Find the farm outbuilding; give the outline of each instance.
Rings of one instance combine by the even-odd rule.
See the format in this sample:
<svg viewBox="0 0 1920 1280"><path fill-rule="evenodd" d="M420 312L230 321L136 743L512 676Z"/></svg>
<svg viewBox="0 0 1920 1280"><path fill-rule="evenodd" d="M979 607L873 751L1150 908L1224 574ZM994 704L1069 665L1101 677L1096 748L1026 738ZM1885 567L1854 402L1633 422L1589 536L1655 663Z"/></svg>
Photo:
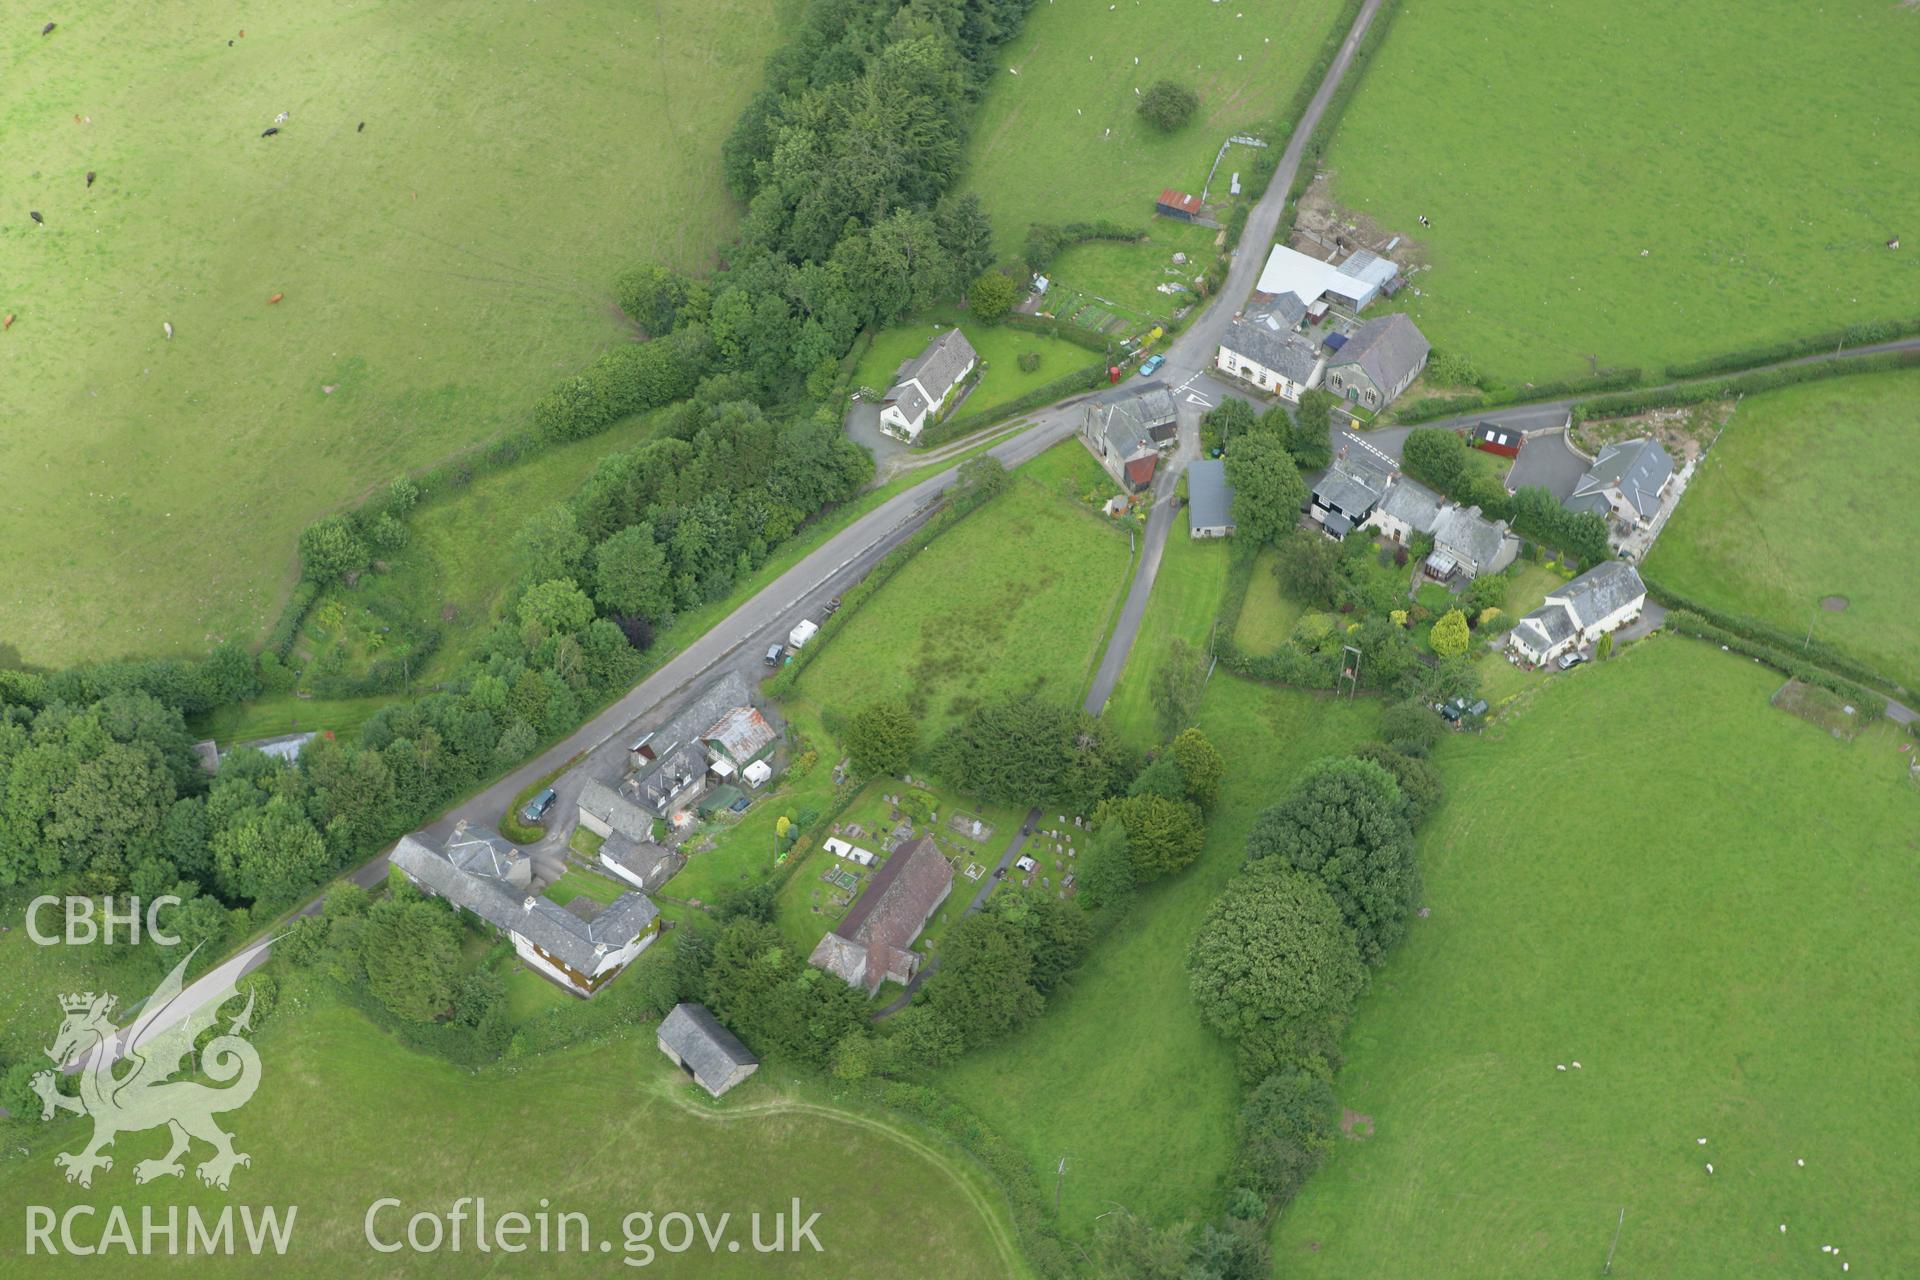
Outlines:
<svg viewBox="0 0 1920 1280"><path fill-rule="evenodd" d="M1156 202L1156 214L1191 222L1199 219L1203 212L1202 202L1194 195L1167 188L1161 192Z"/></svg>
<svg viewBox="0 0 1920 1280"><path fill-rule="evenodd" d="M1510 458L1516 458L1525 439L1517 429L1483 421L1474 428L1471 438L1472 446L1486 452Z"/></svg>

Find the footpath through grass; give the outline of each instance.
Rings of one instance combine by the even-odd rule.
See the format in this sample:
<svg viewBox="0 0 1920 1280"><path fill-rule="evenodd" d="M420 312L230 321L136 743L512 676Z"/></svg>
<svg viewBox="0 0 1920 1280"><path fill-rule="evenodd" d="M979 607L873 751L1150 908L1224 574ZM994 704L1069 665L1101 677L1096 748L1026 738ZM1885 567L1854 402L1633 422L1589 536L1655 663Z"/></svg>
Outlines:
<svg viewBox="0 0 1920 1280"><path fill-rule="evenodd" d="M1448 736L1437 755L1449 794L1420 839L1427 917L1379 972L1350 1033L1337 1089L1343 1106L1371 1118L1372 1137L1343 1141L1276 1229L1276 1268L1288 1276L1538 1277L1598 1274L1624 1207L1614 1275L1732 1277L1839 1274L1821 1243L1839 1244L1854 1276L1920 1273L1911 1189L1920 1179L1920 1094L1911 1087L1919 1036L1920 884L1913 875L1920 802L1894 729L1882 724L1847 744L1768 704L1780 676L1700 642L1661 636L1547 683L1479 735Z"/></svg>
<svg viewBox="0 0 1920 1280"><path fill-rule="evenodd" d="M291 578L298 530L373 485L523 424L528 407L562 375L632 335L612 304L611 279L641 255L705 267L736 218L715 163L721 139L758 83L759 61L781 39L788 0L673 0L640 8L577 0L529 6L316 6L265 0L244 7L179 0L166 6L108 5L61 13L50 36L18 14L0 56L0 188L14 198L0 228L0 311L18 317L0 344L0 470L10 481L0 520L0 636L32 663L200 650L211 637L255 638L274 616Z"/></svg>
<svg viewBox="0 0 1920 1280"><path fill-rule="evenodd" d="M1811 627L1813 635L1909 687L1920 687L1920 579L1912 554L1920 527L1920 372L1898 372L1809 384L1746 398L1709 454L1647 562L1648 573L1660 582L1718 609L1753 616L1798 636ZM1820 603L1831 596L1845 601L1838 613Z"/></svg>
<svg viewBox="0 0 1920 1280"><path fill-rule="evenodd" d="M256 1039L263 1066L258 1094L226 1122L253 1162L235 1171L231 1194L202 1186L193 1175L135 1186L133 1164L166 1151L165 1129L121 1135L113 1164L87 1191L65 1182L52 1155L81 1146L91 1126L79 1118L45 1126L0 1171L0 1195L8 1203L64 1207L110 1199L138 1224L141 1207L191 1206L213 1216L232 1204L299 1206L292 1246L270 1266L276 1276L338 1276L359 1268L426 1276L474 1274L471 1223L464 1252L373 1254L362 1232L369 1205L384 1196L403 1202L376 1220L383 1238L397 1238L415 1211L443 1213L461 1196L485 1196L490 1213L584 1212L593 1231L590 1250L539 1254L533 1269L543 1276L605 1276L626 1257L621 1219L635 1211L729 1214L740 1249L655 1256L677 1276L759 1275L768 1261L751 1250L749 1214L763 1213L763 1239L771 1239L771 1215L799 1196L823 1248L786 1256L780 1269L798 1276L895 1278L938 1256L943 1276L1006 1277L1005 1228L978 1174L909 1130L895 1135L875 1117L842 1111L769 1068L716 1108L658 1053L650 1025L601 1043L471 1073L399 1046L353 1011L322 995L293 1007L283 1004ZM258 1275L262 1263L246 1256L195 1258L198 1275ZM41 1274L98 1274L100 1259L64 1256L40 1262Z"/></svg>
<svg viewBox="0 0 1920 1280"><path fill-rule="evenodd" d="M1580 5L1436 0L1405 6L1342 122L1327 160L1335 199L1423 246L1413 256L1430 264L1399 297L1436 347L1472 356L1482 371L1513 383L1583 375L1598 365L1647 369L1868 321L1910 318L1920 311L1920 263L1906 215L1920 199L1920 78L1914 74L1920 8L1887 0L1839 0L1815 7L1776 0L1738 6L1676 5L1659 0ZM1889 253L1884 242L1905 231L1907 249Z"/></svg>
<svg viewBox="0 0 1920 1280"><path fill-rule="evenodd" d="M1202 857L1182 874L1143 893L1127 919L1096 946L1073 983L1042 1018L1003 1046L971 1055L936 1080L1029 1156L1036 1178L1048 1184L1062 1155L1068 1159L1061 1200L1061 1223L1067 1234L1084 1239L1115 1204L1154 1220L1215 1212L1231 1148L1240 1093L1232 1046L1203 1026L1188 991L1185 952L1209 906L1241 863L1245 835L1258 811L1278 798L1298 771L1320 756L1343 753L1374 734L1378 711L1374 701L1349 702L1263 686L1219 671L1206 693L1199 726L1227 757L1229 770Z"/></svg>

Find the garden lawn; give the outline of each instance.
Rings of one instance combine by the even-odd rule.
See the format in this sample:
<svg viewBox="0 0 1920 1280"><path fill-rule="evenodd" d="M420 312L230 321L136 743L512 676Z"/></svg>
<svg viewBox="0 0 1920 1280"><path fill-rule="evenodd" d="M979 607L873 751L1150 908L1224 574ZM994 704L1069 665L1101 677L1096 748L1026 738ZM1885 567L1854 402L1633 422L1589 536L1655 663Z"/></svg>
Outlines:
<svg viewBox="0 0 1920 1280"><path fill-rule="evenodd" d="M975 414L1006 404L1040 387L1101 361L1101 354L1046 335L995 325L985 325L944 308L879 333L857 367L855 384L882 393L892 385L895 372L903 362L919 354L933 338L957 325L979 356L978 382L962 404L951 411L957 415ZM1040 356L1038 366L1031 372L1020 369L1018 357L1026 352Z"/></svg>
<svg viewBox="0 0 1920 1280"><path fill-rule="evenodd" d="M236 743L303 732L330 732L350 740L357 740L362 725L382 708L404 698L398 694L350 699L308 699L291 694L266 696L243 704L226 704L205 715L194 717L190 726L195 733L214 739L225 748Z"/></svg>
<svg viewBox="0 0 1920 1280"><path fill-rule="evenodd" d="M1903 371L1810 384L1747 397L1705 460L1647 561L1648 576L1712 607L1759 618L1797 636L1811 626L1813 635L1909 688L1920 689L1920 574L1914 570L1913 547L1920 533L1920 374ZM1824 596L1844 596L1848 607L1837 613L1817 607Z"/></svg>
<svg viewBox="0 0 1920 1280"><path fill-rule="evenodd" d="M1437 348L1469 355L1482 372L1512 384L1588 374L1593 365L1646 369L1868 321L1913 319L1920 310L1920 255L1884 248L1920 195L1920 76L1913 75L1920 9L1886 0L1840 0L1817 7L1776 0L1728 8L1650 0L1571 6L1512 0L1436 0L1404 6L1341 122L1327 160L1334 199L1394 232L1418 238L1429 266L1399 298Z"/></svg>
<svg viewBox="0 0 1920 1280"><path fill-rule="evenodd" d="M403 1205L378 1219L382 1235L396 1236L415 1211L443 1212L461 1196L485 1197L490 1214L577 1211L589 1217L594 1248L527 1256L538 1275L605 1276L622 1270L624 1216L634 1211L732 1213L729 1229L742 1249L654 1257L676 1276L764 1275L768 1261L751 1251L750 1213L787 1212L793 1197L821 1217L814 1228L823 1251L790 1254L778 1269L797 1276L898 1277L938 1256L942 1275L982 1278L1025 1273L1007 1251L1008 1228L982 1175L921 1134L826 1102L769 1066L717 1107L661 1057L650 1025L599 1043L471 1072L402 1047L328 996L317 996L300 1008L281 1007L257 1038L264 1073L251 1103L222 1120L252 1163L235 1171L231 1194L202 1186L193 1175L136 1186L131 1165L166 1151L164 1130L122 1135L90 1192L65 1182L52 1156L83 1143L88 1122L73 1118L32 1131L26 1154L0 1167L0 1195L10 1205L112 1202L139 1224L141 1206L194 1206L209 1216L232 1204L299 1206L291 1247L269 1268L275 1276L333 1277L368 1268L386 1274L467 1276L478 1269L469 1222L463 1251L376 1256L363 1236L363 1221L376 1198L399 1197ZM244 1255L194 1259L195 1275L257 1276L262 1263ZM40 1274L98 1275L100 1259L63 1256L38 1263Z"/></svg>
<svg viewBox="0 0 1920 1280"><path fill-rule="evenodd" d="M1259 656L1272 654L1289 641L1305 607L1281 591L1275 573L1280 554L1276 548L1268 547L1259 551L1235 633L1236 642L1249 654Z"/></svg>
<svg viewBox="0 0 1920 1280"><path fill-rule="evenodd" d="M1189 289L1215 257L1214 241L1219 234L1214 228L1156 217L1144 228L1146 235L1138 241L1095 240L1071 246L1057 256L1047 273L1052 280L1088 295L1093 301L1122 309L1139 317L1167 317L1195 296L1190 291L1172 295L1158 291L1161 284L1174 284ZM1190 261L1178 266L1172 261L1173 254L1184 252Z"/></svg>
<svg viewBox="0 0 1920 1280"><path fill-rule="evenodd" d="M1129 916L1098 942L1076 979L1036 1022L999 1047L970 1055L934 1080L1029 1156L1036 1179L1051 1184L1059 1159L1068 1159L1060 1206L1063 1229L1076 1238L1091 1235L1096 1217L1118 1205L1156 1221L1218 1211L1240 1095L1233 1047L1203 1026L1188 992L1186 950L1212 902L1240 865L1246 832L1260 809L1275 801L1304 766L1323 755L1342 753L1372 735L1378 716L1376 703L1339 701L1258 684L1218 671L1203 701L1200 727L1227 757L1228 773L1199 862L1142 894Z"/></svg>
<svg viewBox="0 0 1920 1280"><path fill-rule="evenodd" d="M1426 918L1378 973L1350 1031L1336 1090L1344 1107L1372 1118L1371 1138L1343 1141L1276 1228L1276 1267L1287 1276L1535 1277L1599 1274L1624 1208L1614 1275L1713 1277L1838 1275L1821 1243L1840 1244L1858 1276L1920 1273L1920 1229L1910 1205L1920 1174L1920 1096L1910 1085L1920 1042L1920 930L1913 841L1920 805L1894 730L1884 724L1845 744L1767 703L1781 676L1680 636L1659 636L1547 684L1481 734L1450 735L1437 750L1448 796L1420 838Z"/></svg>
<svg viewBox="0 0 1920 1280"><path fill-rule="evenodd" d="M1149 692L1154 673L1164 664L1175 639L1182 639L1204 658L1226 587L1231 550L1227 540L1190 538L1184 513L1176 513L1146 612L1121 677L1102 714L1134 745L1144 748L1163 740L1156 713Z"/></svg>
<svg viewBox="0 0 1920 1280"><path fill-rule="evenodd" d="M879 698L904 698L920 717L920 756L971 707L1000 695L1019 693L1078 703L1128 576L1129 560L1125 535L1099 516L1052 494L1017 472L1009 490L950 529L910 560L835 636L799 680L799 692L824 710L848 717Z"/></svg>
<svg viewBox="0 0 1920 1280"><path fill-rule="evenodd" d="M759 60L780 41L791 0L675 0L638 9L601 0L561 0L544 6L316 6L261 0L241 12L203 0L61 13L51 36L17 23L0 54L0 186L15 198L0 227L0 312L18 316L0 344L0 474L11 478L0 519L0 638L29 663L201 649L218 636L257 637L275 615L294 574L296 535L310 520L397 474L524 425L529 406L561 377L632 334L611 301L614 276L642 255L705 268L736 217L715 163L721 139L758 83ZM284 111L278 137L259 136Z"/></svg>
<svg viewBox="0 0 1920 1280"><path fill-rule="evenodd" d="M629 890L630 886L605 875L569 867L559 879L544 890L544 896L563 906L580 897L608 906Z"/></svg>
<svg viewBox="0 0 1920 1280"><path fill-rule="evenodd" d="M1334 0L1236 0L1230 4L1123 4L1116 9L1100 0L1057 0L1032 8L1020 35L1002 51L1000 61L1013 73L995 76L972 132L963 187L978 194L993 221L998 253L1016 255L1031 223L1107 219L1146 229L1159 191L1170 186L1199 195L1221 144L1234 132L1275 120L1320 55L1342 6ZM1165 77L1197 91L1201 104L1192 122L1172 135L1162 134L1136 115L1137 93ZM1224 198L1232 165L1230 157L1215 180Z"/></svg>

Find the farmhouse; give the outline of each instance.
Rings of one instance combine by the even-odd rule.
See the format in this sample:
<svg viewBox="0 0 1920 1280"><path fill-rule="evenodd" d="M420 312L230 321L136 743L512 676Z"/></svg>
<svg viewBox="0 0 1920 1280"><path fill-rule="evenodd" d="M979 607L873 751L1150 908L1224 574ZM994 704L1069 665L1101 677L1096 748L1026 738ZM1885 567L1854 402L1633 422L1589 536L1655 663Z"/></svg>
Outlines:
<svg viewBox="0 0 1920 1280"><path fill-rule="evenodd" d="M1423 571L1436 581L1446 581L1457 572L1469 580L1483 573L1495 573L1512 563L1518 552L1519 541L1509 532L1506 522L1490 522L1484 519L1478 506L1467 508L1451 505L1439 512L1432 530L1434 549L1423 566Z"/></svg>
<svg viewBox="0 0 1920 1280"><path fill-rule="evenodd" d="M758 1068L759 1060L701 1003L680 1003L662 1021L657 1033L657 1044L663 1054L716 1099L742 1082Z"/></svg>
<svg viewBox="0 0 1920 1280"><path fill-rule="evenodd" d="M1403 475L1395 475L1367 522L1369 526L1378 529L1396 543L1410 543L1416 535L1433 534L1444 504L1439 495L1422 484Z"/></svg>
<svg viewBox="0 0 1920 1280"><path fill-rule="evenodd" d="M486 922L510 938L519 957L533 969L583 998L594 994L658 937L659 913L651 900L640 892L624 893L603 909L590 902L578 912L528 891L531 870L522 854L484 839L455 840L445 852L433 849L414 834L402 838L389 860L417 887Z"/></svg>
<svg viewBox="0 0 1920 1280"><path fill-rule="evenodd" d="M836 928L823 937L808 962L871 994L888 980L905 984L917 973L921 958L910 946L951 891L954 871L931 838L923 835L897 850L872 877L865 891Z"/></svg>
<svg viewBox="0 0 1920 1280"><path fill-rule="evenodd" d="M1403 314L1397 313L1364 322L1328 361L1325 377L1328 390L1370 411L1384 408L1415 379L1425 364L1431 347L1414 323Z"/></svg>
<svg viewBox="0 0 1920 1280"><path fill-rule="evenodd" d="M1191 222L1199 220L1203 214L1202 201L1193 195L1168 188L1162 191L1156 201L1155 212L1160 215Z"/></svg>
<svg viewBox="0 0 1920 1280"><path fill-rule="evenodd" d="M637 843L651 840L652 820L683 814L709 784L722 782L763 764L778 737L752 704L749 690L738 672L729 672L706 687L667 724L631 745L629 773L614 782L590 781L581 790L579 817L581 825L611 840L618 836Z"/></svg>
<svg viewBox="0 0 1920 1280"><path fill-rule="evenodd" d="M908 442L915 439L930 419L938 417L955 389L977 365L977 353L957 327L938 336L919 354L902 363L882 401L880 418L882 429Z"/></svg>
<svg viewBox="0 0 1920 1280"><path fill-rule="evenodd" d="M1213 538L1229 536L1235 531L1232 519L1232 491L1225 478L1224 459L1200 459L1187 467L1189 528L1192 538Z"/></svg>
<svg viewBox="0 0 1920 1280"><path fill-rule="evenodd" d="M1343 539L1351 529L1367 522L1389 486L1388 474L1359 456L1337 456L1312 490L1310 513L1322 526L1327 535L1337 540Z"/></svg>
<svg viewBox="0 0 1920 1280"><path fill-rule="evenodd" d="M1232 322L1224 333L1215 359L1218 370L1291 401L1298 401L1302 393L1318 384L1323 365L1312 342L1292 330L1306 312L1289 293L1268 306Z"/></svg>
<svg viewBox="0 0 1920 1280"><path fill-rule="evenodd" d="M1518 429L1489 422L1482 422L1475 427L1471 436L1471 447L1490 453L1510 458L1516 458L1524 441L1524 435Z"/></svg>
<svg viewBox="0 0 1920 1280"><path fill-rule="evenodd" d="M1323 299L1357 312L1372 302L1398 276L1398 265L1365 250L1355 251L1340 267L1278 244L1271 251L1254 290L1257 297L1264 300L1292 293L1304 308L1311 308Z"/></svg>
<svg viewBox="0 0 1920 1280"><path fill-rule="evenodd" d="M1139 492L1150 486L1157 469L1159 450L1173 446L1177 437L1176 407L1171 393L1155 383L1143 390L1117 389L1095 398L1085 406L1080 437L1113 479L1129 492Z"/></svg>
<svg viewBox="0 0 1920 1280"><path fill-rule="evenodd" d="M1659 443L1650 437L1605 445L1563 505L1574 512L1591 512L1632 526L1645 528L1657 513L1674 473L1673 460Z"/></svg>
<svg viewBox="0 0 1920 1280"><path fill-rule="evenodd" d="M1623 561L1607 561L1547 595L1543 605L1521 619L1509 635L1508 646L1523 659L1537 665L1598 639L1637 617L1645 604L1646 588L1634 567Z"/></svg>

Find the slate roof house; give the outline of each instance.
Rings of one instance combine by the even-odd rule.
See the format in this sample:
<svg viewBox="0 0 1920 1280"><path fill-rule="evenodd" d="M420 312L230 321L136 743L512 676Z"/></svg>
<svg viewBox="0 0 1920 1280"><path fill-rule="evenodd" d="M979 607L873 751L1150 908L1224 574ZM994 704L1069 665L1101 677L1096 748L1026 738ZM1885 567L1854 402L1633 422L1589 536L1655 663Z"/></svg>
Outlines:
<svg viewBox="0 0 1920 1280"><path fill-rule="evenodd" d="M1289 293L1261 313L1234 320L1223 335L1216 356L1216 369L1294 402L1319 383L1323 365L1313 342L1292 330L1303 310ZM1285 317L1298 311L1290 322Z"/></svg>
<svg viewBox="0 0 1920 1280"><path fill-rule="evenodd" d="M1483 573L1495 573L1511 564L1518 552L1519 541L1511 534L1505 522L1490 522L1484 519L1478 506L1463 508L1453 504L1439 511L1432 532L1435 545L1423 568L1426 575L1442 582L1458 572L1471 579Z"/></svg>
<svg viewBox="0 0 1920 1280"><path fill-rule="evenodd" d="M618 792L654 816L666 818L694 802L712 777L726 776L714 768L707 740L710 733L739 708L751 708L751 696L743 677L731 670L705 688L667 724L635 745L632 754L637 767L617 788Z"/></svg>
<svg viewBox="0 0 1920 1280"><path fill-rule="evenodd" d="M919 354L902 363L882 401L881 428L902 439L912 442L931 419L938 416L953 391L977 365L977 353L958 328L949 330L932 340Z"/></svg>
<svg viewBox="0 0 1920 1280"><path fill-rule="evenodd" d="M743 1081L757 1069L760 1061L701 1003L680 1003L662 1021L657 1033L657 1045L664 1054L713 1097L718 1098Z"/></svg>
<svg viewBox="0 0 1920 1280"><path fill-rule="evenodd" d="M1357 456L1338 456L1312 488L1310 514L1320 523L1327 534L1337 540L1343 539L1351 529L1367 522L1389 486L1388 473Z"/></svg>
<svg viewBox="0 0 1920 1280"><path fill-rule="evenodd" d="M1403 314L1396 313L1363 323L1326 365L1325 380L1328 391L1373 412L1382 409L1410 385L1426 363L1431 346L1412 321Z"/></svg>
<svg viewBox="0 0 1920 1280"><path fill-rule="evenodd" d="M1103 394L1086 403L1080 437L1112 478L1129 492L1139 492L1150 486L1157 470L1159 450L1172 447L1177 438L1177 412L1171 392L1157 384L1149 384L1143 389L1124 388Z"/></svg>
<svg viewBox="0 0 1920 1280"><path fill-rule="evenodd" d="M1639 616L1646 599L1646 587L1632 564L1616 560L1605 562L1548 594L1542 606L1522 618L1508 635L1508 647L1528 662L1541 665L1572 649L1579 648Z"/></svg>
<svg viewBox="0 0 1920 1280"><path fill-rule="evenodd" d="M1187 467L1189 529L1191 538L1225 537L1233 534L1232 505L1232 491L1225 478L1224 459L1200 459Z"/></svg>
<svg viewBox="0 0 1920 1280"><path fill-rule="evenodd" d="M401 839L390 859L421 891L438 896L508 935L518 955L527 965L577 995L589 998L658 937L659 912L649 897L637 892L624 893L603 909L590 901L579 912L527 891L527 878L513 879L511 856L503 861L472 847L489 841L457 841L445 852L433 848L413 834Z"/></svg>
<svg viewBox="0 0 1920 1280"><path fill-rule="evenodd" d="M808 962L871 994L887 980L908 983L918 970L921 957L910 947L951 890L954 871L931 838L923 835L895 851L870 881L862 895L835 929L823 936Z"/></svg>
<svg viewBox="0 0 1920 1280"><path fill-rule="evenodd" d="M1657 513L1674 472L1673 460L1656 440L1645 438L1605 445L1563 505L1570 511L1593 513L1639 527L1645 527Z"/></svg>
<svg viewBox="0 0 1920 1280"><path fill-rule="evenodd" d="M1384 533L1395 543L1409 543L1417 535L1432 534L1445 504L1439 495L1419 482L1403 475L1395 474L1368 521L1368 525Z"/></svg>

